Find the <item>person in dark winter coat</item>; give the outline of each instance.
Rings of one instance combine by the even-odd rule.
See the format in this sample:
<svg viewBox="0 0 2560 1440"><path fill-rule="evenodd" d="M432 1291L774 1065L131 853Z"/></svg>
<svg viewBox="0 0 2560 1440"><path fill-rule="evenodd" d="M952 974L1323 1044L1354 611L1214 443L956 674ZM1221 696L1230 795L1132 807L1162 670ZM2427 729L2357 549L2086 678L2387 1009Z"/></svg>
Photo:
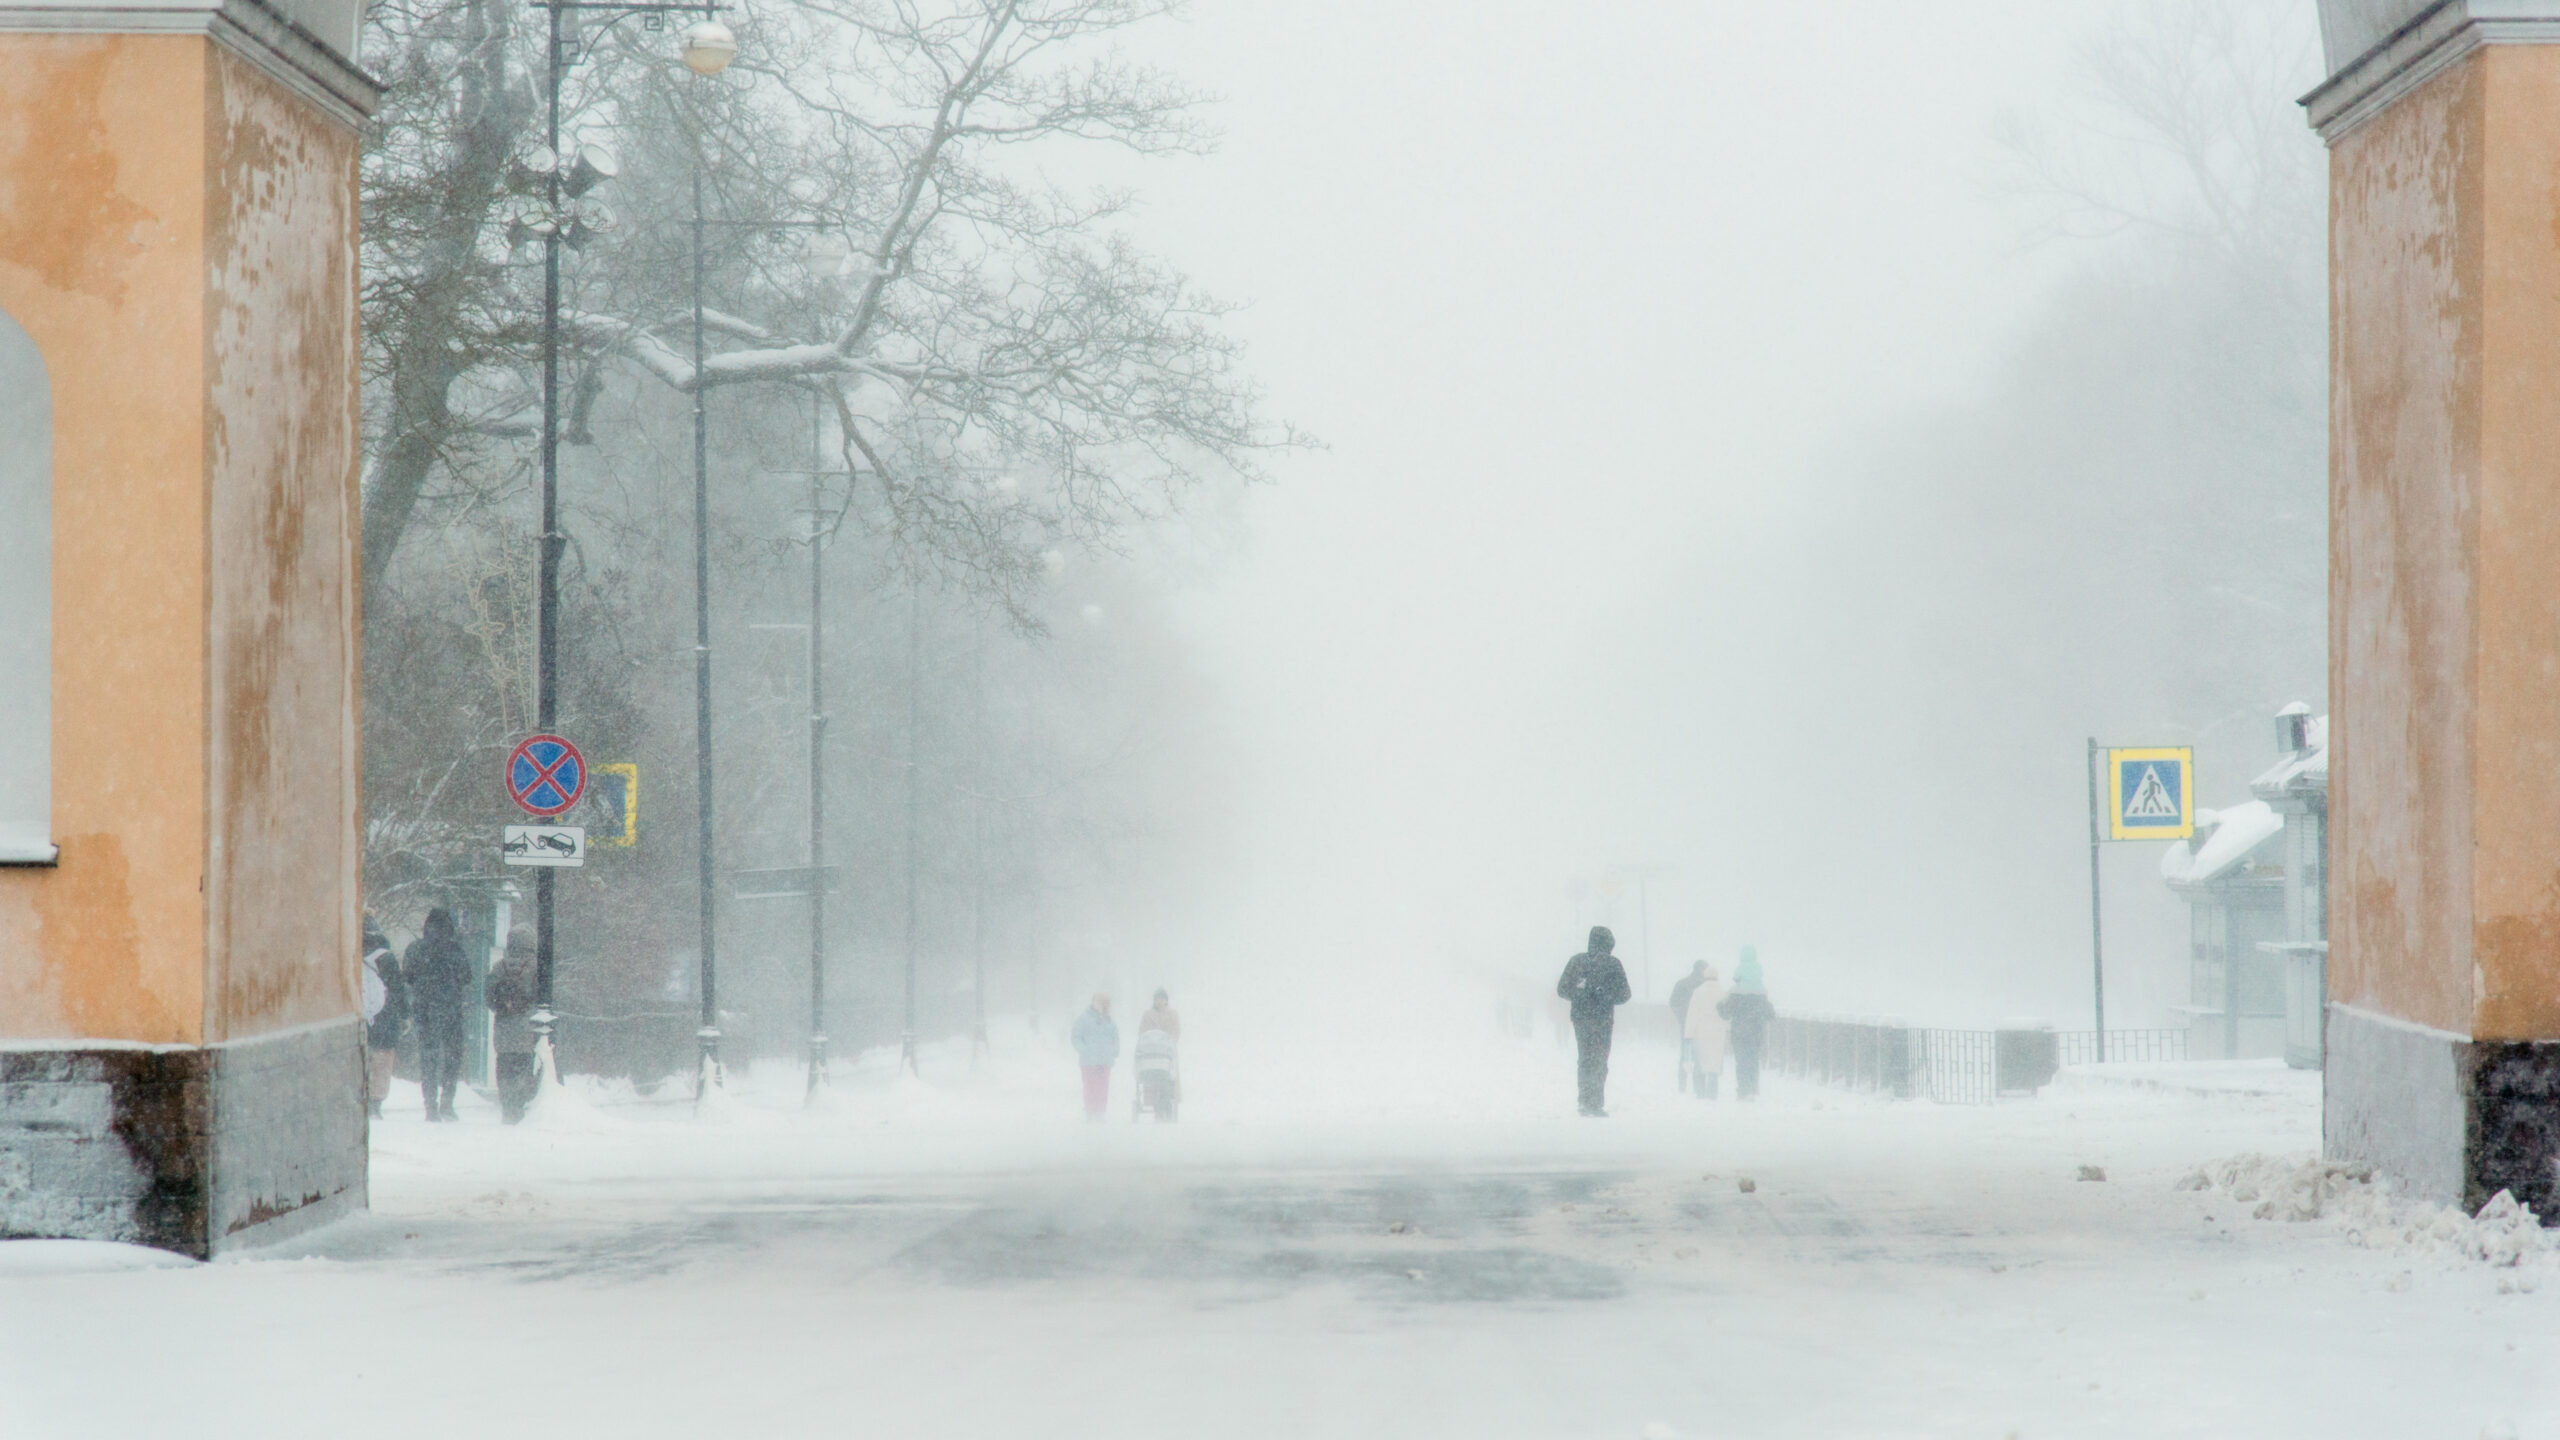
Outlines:
<svg viewBox="0 0 2560 1440"><path fill-rule="evenodd" d="M453 1099L459 1083L467 1026L472 975L469 961L455 931L451 912L439 906L428 913L421 938L410 946L401 967L409 987L413 1022L418 1040L422 1088L428 1121L454 1121Z"/></svg>
<svg viewBox="0 0 2560 1440"><path fill-rule="evenodd" d="M1615 1007L1632 999L1632 991L1622 963L1614 955L1614 936L1607 927L1593 926L1586 951L1569 959L1557 983L1557 995L1568 1002L1577 1043L1579 1110L1585 1116L1604 1116L1604 1089L1613 1034Z"/></svg>
<svg viewBox="0 0 2560 1440"><path fill-rule="evenodd" d="M530 1017L537 998L537 937L531 926L516 926L508 937L504 957L492 968L486 983L486 1003L493 1015L491 1041L503 1123L514 1124L522 1121L538 1085L535 1035Z"/></svg>
<svg viewBox="0 0 2560 1440"><path fill-rule="evenodd" d="M1731 991L1717 1007L1717 1012L1726 1018L1730 1026L1731 1045L1735 1062L1738 1100L1756 1098L1760 1061L1768 1025L1776 1018L1774 1008L1766 994L1762 970L1754 947L1743 946Z"/></svg>
<svg viewBox="0 0 2560 1440"><path fill-rule="evenodd" d="M1674 1032L1680 1036L1677 1088L1684 1092L1691 1088L1691 1078L1697 1067L1697 1056L1689 1036L1689 1009L1696 992L1708 980L1708 966L1704 960L1699 960L1691 973L1674 984L1669 997L1669 1005L1674 1015Z"/></svg>
<svg viewBox="0 0 2560 1440"><path fill-rule="evenodd" d="M396 955L371 915L365 916L360 960L363 1009L366 1021L366 1098L369 1116L380 1119L389 1088L409 1007Z"/></svg>

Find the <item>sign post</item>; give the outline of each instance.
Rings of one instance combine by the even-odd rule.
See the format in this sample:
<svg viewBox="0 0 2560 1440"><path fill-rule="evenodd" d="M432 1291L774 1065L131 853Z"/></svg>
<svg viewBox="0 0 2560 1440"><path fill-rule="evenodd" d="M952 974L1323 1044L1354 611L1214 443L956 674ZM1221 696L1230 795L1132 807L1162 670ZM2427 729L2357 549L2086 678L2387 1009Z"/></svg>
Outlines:
<svg viewBox="0 0 2560 1440"><path fill-rule="evenodd" d="M2097 1062L2106 1061L2100 866L2100 846L2106 840L2185 839L2193 835L2194 758L2190 747L2102 748L2093 736L2087 744L2095 1045ZM2101 819L2102 784L2105 815L2103 830Z"/></svg>
<svg viewBox="0 0 2560 1440"><path fill-rule="evenodd" d="M2101 836L2099 815L2098 764L2099 745L2094 737L2090 737L2085 765L2089 811L2088 833L2092 903L2092 940L2095 1037L2097 1063L2104 1064L2106 1057L2103 969L2103 932L2101 912Z"/></svg>
<svg viewBox="0 0 2560 1440"><path fill-rule="evenodd" d="M511 798L530 815L546 820L571 810L587 788L588 767L579 749L564 738L545 731L520 742L510 754L501 775ZM537 958L535 1006L529 1017L534 1034L540 1085L557 1083L553 1043L555 869L559 863L541 864L536 873ZM549 486L545 489L544 600L541 630L540 721L551 724L556 691L554 619L551 602L558 553L553 543L556 523ZM579 829L576 850L582 864L585 834Z"/></svg>

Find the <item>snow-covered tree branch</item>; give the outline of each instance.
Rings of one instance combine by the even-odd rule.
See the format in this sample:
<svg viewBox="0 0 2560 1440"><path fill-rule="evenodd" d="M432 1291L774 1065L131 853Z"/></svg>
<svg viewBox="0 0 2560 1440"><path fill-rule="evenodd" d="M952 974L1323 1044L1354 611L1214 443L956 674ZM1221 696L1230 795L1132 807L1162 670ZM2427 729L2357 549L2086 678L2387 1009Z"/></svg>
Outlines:
<svg viewBox="0 0 2560 1440"><path fill-rule="evenodd" d="M595 36L574 81L563 133L606 136L625 151L624 180L606 193L624 225L576 263L566 333L589 391L616 367L677 392L751 384L815 386L835 398L846 465L876 487L888 526L916 562L1004 584L1058 542L1107 545L1118 527L1175 510L1189 489L1218 476L1253 476L1258 455L1304 438L1264 420L1217 303L1118 231L1128 197L1109 191L1081 194L1039 180L1015 157L1044 142L1102 143L1145 154L1206 146L1189 91L1104 49L1115 34L1175 7L1129 0L810 0L741 23L742 60L716 82L692 77L636 25ZM379 12L374 33L395 92L369 165L370 337L377 385L365 539L368 578L384 575L432 475L442 472L467 490L495 442L522 443L539 331L530 267L505 251L508 165L533 137L539 53L512 0L415 1ZM690 331L688 178L698 164L707 180L717 304L698 370ZM513 396L496 417L455 408L464 381Z"/></svg>

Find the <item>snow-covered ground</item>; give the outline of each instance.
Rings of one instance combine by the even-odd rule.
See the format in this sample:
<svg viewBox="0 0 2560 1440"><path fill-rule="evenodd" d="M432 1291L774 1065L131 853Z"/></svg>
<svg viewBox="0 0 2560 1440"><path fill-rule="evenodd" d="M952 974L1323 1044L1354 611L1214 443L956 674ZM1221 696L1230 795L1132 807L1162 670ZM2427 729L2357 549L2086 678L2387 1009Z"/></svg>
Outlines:
<svg viewBox="0 0 2560 1440"><path fill-rule="evenodd" d="M1622 1053L1605 1122L1572 1117L1568 1057L1546 1044L1431 1045L1315 1066L1278 1051L1220 1057L1196 1034L1182 1125L1082 1124L1064 1048L1011 1022L983 1066L951 1046L928 1053L925 1082L892 1083L884 1056L846 1067L826 1106L805 1109L795 1067L742 1073L713 1107L584 1083L545 1123L509 1130L472 1099L459 1126L424 1126L406 1088L376 1132L372 1214L258 1253L200 1266L103 1245L0 1244L0 1436L454 1436L512 1431L594 1437L1287 1436L2560 1436L2560 1261L2541 1232L2426 1213L2317 1166L2317 1082L2274 1067L2130 1067L2067 1075L2040 1098L1978 1109L1895 1103L1776 1082L1754 1107L1676 1097L1667 1052Z"/></svg>

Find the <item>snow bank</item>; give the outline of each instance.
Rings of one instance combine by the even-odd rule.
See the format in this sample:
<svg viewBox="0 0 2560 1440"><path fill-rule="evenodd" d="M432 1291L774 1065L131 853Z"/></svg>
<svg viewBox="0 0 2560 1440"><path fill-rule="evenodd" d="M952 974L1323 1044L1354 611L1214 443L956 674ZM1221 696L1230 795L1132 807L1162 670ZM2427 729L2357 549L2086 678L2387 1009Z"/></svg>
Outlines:
<svg viewBox="0 0 2560 1440"><path fill-rule="evenodd" d="M165 1251L116 1242L55 1239L11 1239L0 1242L0 1281L39 1276L85 1275L123 1271L191 1268L199 1262Z"/></svg>
<svg viewBox="0 0 2560 1440"><path fill-rule="evenodd" d="M593 1076L573 1076L565 1085L557 1071L552 1050L546 1040L538 1054L538 1086L523 1123L532 1130L556 1134L593 1134L609 1132L621 1124L607 1114L599 1107L611 1098L607 1083Z"/></svg>
<svg viewBox="0 0 2560 1440"><path fill-rule="evenodd" d="M2180 1190L2217 1194L2249 1208L2252 1218L2263 1221L2331 1222L2349 1244L2364 1248L2512 1268L2560 1269L2560 1232L2544 1230L2533 1210L2502 1189L2475 1214L2401 1199L2377 1182L2371 1169L2325 1161L2245 1153L2196 1169L2177 1183Z"/></svg>

